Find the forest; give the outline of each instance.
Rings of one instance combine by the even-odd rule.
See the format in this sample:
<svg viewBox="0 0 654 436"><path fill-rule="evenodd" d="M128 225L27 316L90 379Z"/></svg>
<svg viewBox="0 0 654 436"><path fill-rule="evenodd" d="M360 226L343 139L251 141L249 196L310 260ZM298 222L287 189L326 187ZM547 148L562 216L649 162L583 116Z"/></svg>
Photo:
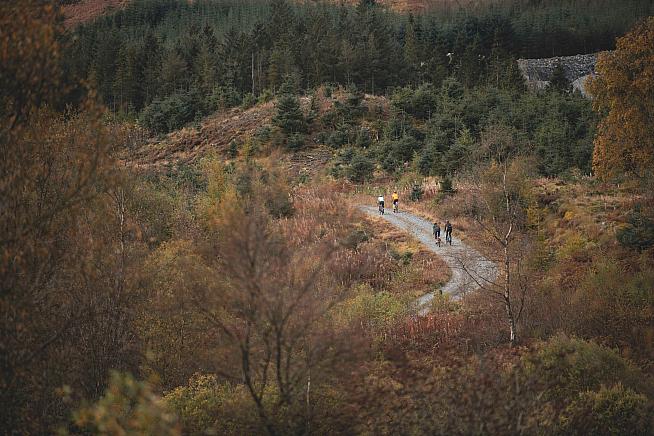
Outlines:
<svg viewBox="0 0 654 436"><path fill-rule="evenodd" d="M137 0L75 28L64 28L60 3L28 0L0 4L0 381L0 434L443 434L541 434L654 435L654 105L654 4L645 0L503 0L460 9L438 8L420 15L400 14L368 0L350 6L319 1L255 0ZM415 223L453 222L457 246L474 248L498 273L486 281L469 270L466 256L455 259L466 278L478 281L471 292L442 292L458 273L445 258L451 247L429 248L416 229L404 231L391 220ZM544 90L529 89L516 65L516 58L533 58L600 52L588 99L572 89L559 64ZM398 191L401 212L376 215L375 198Z"/></svg>
<svg viewBox="0 0 654 436"><path fill-rule="evenodd" d="M515 86L519 75L515 68L515 58L535 58L592 53L613 48L615 38L623 34L641 17L654 14L654 7L649 0L614 0L492 3L474 12L461 12L442 17L437 15L402 16L365 1L356 7L310 2L296 3L283 0L269 2L232 0L181 2L173 0L137 0L115 13L76 29L70 36L74 41L65 57L66 74L91 81L107 108L136 116L145 112L145 119L162 118L151 113L180 112L162 128L170 130L217 109L271 98L290 76L301 90L308 90L325 83L336 85L355 85L364 93L385 94L400 86L428 83L438 87L446 77L456 77L466 88L490 84L497 87Z"/></svg>

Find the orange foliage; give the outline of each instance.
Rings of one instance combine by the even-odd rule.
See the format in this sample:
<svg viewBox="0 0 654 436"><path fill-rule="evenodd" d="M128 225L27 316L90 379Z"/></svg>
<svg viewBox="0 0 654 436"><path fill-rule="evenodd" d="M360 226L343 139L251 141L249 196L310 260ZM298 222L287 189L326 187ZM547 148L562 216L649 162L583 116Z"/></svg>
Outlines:
<svg viewBox="0 0 654 436"><path fill-rule="evenodd" d="M651 17L617 41L617 50L600 54L597 66L598 76L589 84L589 89L594 98L594 110L607 113L606 117L601 121L595 141L595 150L593 158L593 166L598 176L605 179L625 174L631 176L642 177L651 174L654 163L654 136L651 132L651 127L654 123L654 17Z"/></svg>

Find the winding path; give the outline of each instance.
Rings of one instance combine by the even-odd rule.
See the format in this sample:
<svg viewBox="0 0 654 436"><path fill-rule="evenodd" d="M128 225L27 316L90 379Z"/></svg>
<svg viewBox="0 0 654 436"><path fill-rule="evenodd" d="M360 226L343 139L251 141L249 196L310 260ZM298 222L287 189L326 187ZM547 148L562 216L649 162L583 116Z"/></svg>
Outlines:
<svg viewBox="0 0 654 436"><path fill-rule="evenodd" d="M444 294L450 294L454 299L458 299L466 293L477 289L483 284L493 280L497 277L498 269L496 264L485 257L475 249L468 246L456 237L452 237L452 246L442 244L440 248L435 242L432 231L432 223L415 215L405 212L394 213L388 209L384 215L379 215L377 207L367 206L359 206L360 210L370 215L380 217L397 227L408 232L430 250L441 257L452 271L451 279L439 290ZM416 301L419 314L423 315L429 312L430 304L436 294L432 292L424 295Z"/></svg>

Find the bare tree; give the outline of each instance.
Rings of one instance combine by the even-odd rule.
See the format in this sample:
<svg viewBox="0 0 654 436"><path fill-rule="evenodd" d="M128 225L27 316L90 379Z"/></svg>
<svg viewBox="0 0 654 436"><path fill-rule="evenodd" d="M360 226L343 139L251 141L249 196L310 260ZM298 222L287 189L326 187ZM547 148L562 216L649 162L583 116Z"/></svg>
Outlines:
<svg viewBox="0 0 654 436"><path fill-rule="evenodd" d="M311 419L311 390L317 374L323 374L342 356L343 348L336 346L337 339L324 316L341 299L343 285L334 280L339 274L328 274L336 247L333 241L315 241L302 247L292 246L283 235L279 234L276 224L256 201L233 202L228 210L223 211L218 229L219 243L215 250L215 264L211 268L219 274L218 280L213 286L194 286L191 302L216 328L239 357L238 372L223 374L244 384L253 400L262 423L270 435L280 433L273 419L282 407L294 410L304 422L305 431L309 431Z"/></svg>
<svg viewBox="0 0 654 436"><path fill-rule="evenodd" d="M482 134L481 157L483 164L469 175L470 188L464 196L466 215L472 218L488 237L491 243L488 257L496 261L499 267L499 273L494 280L483 277L475 271L465 259L461 259L461 266L477 284L482 291L500 300L505 309L511 345L518 342L518 323L523 313L528 289L526 277L525 259L529 252L530 240L527 228L527 214L528 180L530 162L521 156L519 141L513 131L506 127L493 127Z"/></svg>

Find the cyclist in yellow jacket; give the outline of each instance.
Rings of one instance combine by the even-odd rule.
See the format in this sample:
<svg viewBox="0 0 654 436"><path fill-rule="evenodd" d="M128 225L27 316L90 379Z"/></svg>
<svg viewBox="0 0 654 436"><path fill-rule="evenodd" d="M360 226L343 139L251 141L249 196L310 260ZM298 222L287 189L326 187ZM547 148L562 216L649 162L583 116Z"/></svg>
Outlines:
<svg viewBox="0 0 654 436"><path fill-rule="evenodd" d="M395 190L392 195L392 200L394 213L398 211L399 196L397 192Z"/></svg>

